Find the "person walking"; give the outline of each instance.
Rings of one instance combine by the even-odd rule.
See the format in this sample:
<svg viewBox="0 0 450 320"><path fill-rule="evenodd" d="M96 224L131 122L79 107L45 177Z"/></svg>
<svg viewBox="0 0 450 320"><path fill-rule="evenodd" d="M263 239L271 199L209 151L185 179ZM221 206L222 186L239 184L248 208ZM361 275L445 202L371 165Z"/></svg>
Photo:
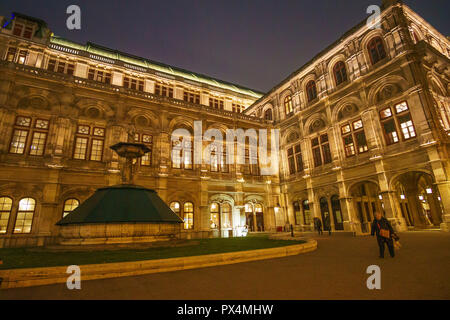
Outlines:
<svg viewBox="0 0 450 320"><path fill-rule="evenodd" d="M376 235L379 248L379 257L384 259L385 245L387 245L391 257L394 258L395 254L394 248L393 237L398 238L393 229L389 221L384 217L383 217L381 213L377 211L375 214L375 218L372 224L371 231L372 236Z"/></svg>
<svg viewBox="0 0 450 320"><path fill-rule="evenodd" d="M315 227L318 232L318 235L322 235L323 234L322 229L322 223L320 219L316 217L314 219L315 223Z"/></svg>

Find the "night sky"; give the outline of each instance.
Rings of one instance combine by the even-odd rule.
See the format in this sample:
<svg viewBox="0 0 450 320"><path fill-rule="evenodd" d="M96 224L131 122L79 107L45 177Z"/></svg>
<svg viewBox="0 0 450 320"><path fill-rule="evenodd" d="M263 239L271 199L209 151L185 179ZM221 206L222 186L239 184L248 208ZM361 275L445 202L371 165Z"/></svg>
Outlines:
<svg viewBox="0 0 450 320"><path fill-rule="evenodd" d="M55 34L83 44L89 41L111 48L165 63L249 87L264 92L268 91L355 25L367 17L366 8L372 4L379 4L382 0L175 0L126 0L87 0L83 1L65 0L0 0L0 15L9 17L12 10L45 20ZM443 34L450 35L450 0L405 0L409 5ZM66 29L66 8L72 4L80 5L82 15L82 28L79 32Z"/></svg>

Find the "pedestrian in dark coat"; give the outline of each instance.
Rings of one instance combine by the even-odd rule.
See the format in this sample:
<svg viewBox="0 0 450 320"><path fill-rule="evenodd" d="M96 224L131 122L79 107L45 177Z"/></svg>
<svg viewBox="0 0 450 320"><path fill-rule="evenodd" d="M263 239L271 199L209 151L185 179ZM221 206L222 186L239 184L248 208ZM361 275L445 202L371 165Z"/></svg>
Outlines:
<svg viewBox="0 0 450 320"><path fill-rule="evenodd" d="M329 232L329 235L331 235L331 226L330 217L327 215L324 220L324 230Z"/></svg>
<svg viewBox="0 0 450 320"><path fill-rule="evenodd" d="M320 219L316 217L314 218L315 222L315 227L318 232L319 235L322 235L323 234L322 229L322 223Z"/></svg>
<svg viewBox="0 0 450 320"><path fill-rule="evenodd" d="M393 237L397 237L389 221L379 212L375 212L375 218L372 224L371 233L372 236L376 235L379 249L380 258L384 258L385 244L386 244L389 250L390 256L393 258L395 255Z"/></svg>

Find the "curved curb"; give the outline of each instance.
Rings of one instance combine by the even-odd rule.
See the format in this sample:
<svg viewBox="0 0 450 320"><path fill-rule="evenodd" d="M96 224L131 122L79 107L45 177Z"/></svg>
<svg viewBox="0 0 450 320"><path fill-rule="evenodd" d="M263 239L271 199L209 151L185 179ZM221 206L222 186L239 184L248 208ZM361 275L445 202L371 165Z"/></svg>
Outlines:
<svg viewBox="0 0 450 320"><path fill-rule="evenodd" d="M281 247L264 249L195 256L164 259L114 263L100 264L92 264L80 266L81 274L81 281L89 280L133 276L149 274L184 270L240 263L245 262L277 258L285 257L310 252L317 249L317 241L310 239L306 243L302 244ZM59 267L35 268L0 270L0 289L37 286L61 283L65 283L70 275L66 273L67 266Z"/></svg>

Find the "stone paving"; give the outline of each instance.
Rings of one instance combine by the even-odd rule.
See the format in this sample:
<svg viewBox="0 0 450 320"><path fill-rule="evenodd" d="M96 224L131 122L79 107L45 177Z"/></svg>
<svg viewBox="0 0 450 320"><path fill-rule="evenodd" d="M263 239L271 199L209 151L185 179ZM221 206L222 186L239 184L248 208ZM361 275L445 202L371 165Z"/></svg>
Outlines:
<svg viewBox="0 0 450 320"><path fill-rule="evenodd" d="M0 290L0 299L182 299L295 299L450 299L450 234L438 232L418 232L400 233L402 247L395 258L379 259L376 241L373 237L348 237L333 235L316 237L319 247L317 251L301 255L284 258L200 269L122 278L89 281L81 282L82 289L70 291L62 284L48 286ZM369 265L378 265L381 269L382 290L367 290L366 281L369 276L365 271Z"/></svg>

